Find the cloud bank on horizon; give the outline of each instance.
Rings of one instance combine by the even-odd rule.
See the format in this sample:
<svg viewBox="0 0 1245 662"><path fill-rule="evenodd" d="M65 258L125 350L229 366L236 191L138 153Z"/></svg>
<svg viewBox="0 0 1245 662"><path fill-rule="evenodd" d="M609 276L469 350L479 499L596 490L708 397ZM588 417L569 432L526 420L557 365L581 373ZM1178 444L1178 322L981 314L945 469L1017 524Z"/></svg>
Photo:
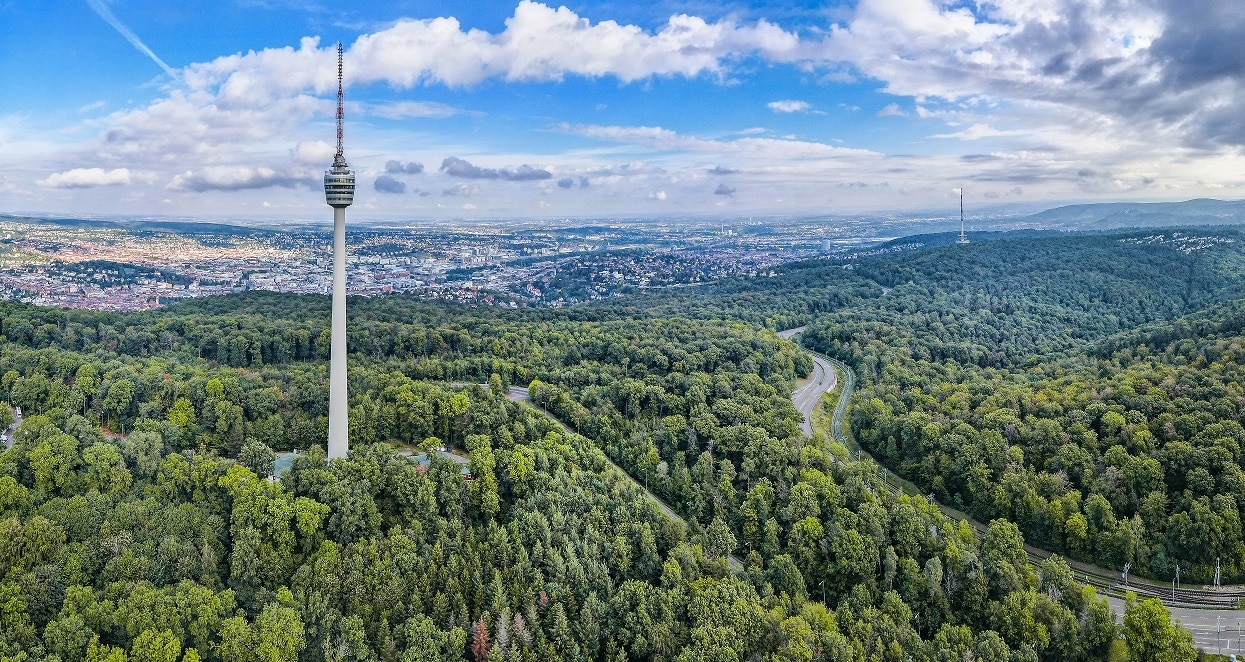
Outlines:
<svg viewBox="0 0 1245 662"><path fill-rule="evenodd" d="M630 21L524 0L505 13L495 2L485 8L505 23L489 28L489 16L457 17L394 17L345 40L348 89L347 155L361 179L356 215L407 218L646 215L666 213L825 213L946 206L962 183L982 201L1034 204L1064 200L1240 197L1245 189L1245 54L1236 43L1245 26L1245 4L1160 0L998 0L970 3L941 0L859 0L802 16L777 2L734 7L719 17L669 13ZM273 45L260 33L247 51L178 63L141 26L137 0L117 8L85 0L109 25L82 24L81 30L114 28L148 59L144 67L117 52L117 93L113 99L77 100L49 112L16 94L0 107L0 187L14 210L132 214L314 216L323 212L317 181L330 159L336 46L317 36L304 36L294 45ZM309 8L258 9L244 2L234 10L316 14ZM72 68L81 64L65 58L48 66ZM0 19L7 13L35 11L6 5Z"/></svg>

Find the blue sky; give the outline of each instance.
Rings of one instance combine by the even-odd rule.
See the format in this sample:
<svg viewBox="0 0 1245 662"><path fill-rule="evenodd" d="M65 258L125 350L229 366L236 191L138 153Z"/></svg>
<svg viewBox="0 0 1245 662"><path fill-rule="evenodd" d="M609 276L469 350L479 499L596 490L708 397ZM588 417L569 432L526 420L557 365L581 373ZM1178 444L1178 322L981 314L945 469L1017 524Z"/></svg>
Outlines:
<svg viewBox="0 0 1245 662"><path fill-rule="evenodd" d="M348 113L346 154L360 181L353 216L382 219L798 214L940 209L954 205L961 184L970 206L1039 206L1075 201L1243 197L1245 60L1236 42L1245 27L1245 9L1231 3L1162 0L857 0L853 2L611 2L331 3L314 0L226 0L172 3L143 0L73 0L39 4L0 0L0 55L6 73L0 91L0 212L307 219L325 212L318 181L331 159L335 43L345 43Z"/></svg>

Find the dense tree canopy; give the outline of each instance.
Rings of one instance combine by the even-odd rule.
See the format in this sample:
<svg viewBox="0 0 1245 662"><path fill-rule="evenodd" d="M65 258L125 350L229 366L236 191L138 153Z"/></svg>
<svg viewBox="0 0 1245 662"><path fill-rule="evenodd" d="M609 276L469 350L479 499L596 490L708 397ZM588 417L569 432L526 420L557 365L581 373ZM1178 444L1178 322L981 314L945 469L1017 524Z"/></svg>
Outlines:
<svg viewBox="0 0 1245 662"><path fill-rule="evenodd" d="M857 269L892 287L886 294L822 317L806 336L810 343L856 366L864 384L851 415L856 437L882 461L933 494L983 520L1001 517L1018 523L1031 543L1110 568L1130 563L1141 573L1169 579L1178 563L1185 578L1209 582L1218 557L1227 582L1245 580L1245 551L1239 514L1245 506L1245 475L1241 470L1242 413L1237 358L1241 345L1241 304L1218 304L1237 295L1245 262L1239 243L1209 243L1197 251L1129 236L1010 241L934 250L908 260L879 261Z"/></svg>
<svg viewBox="0 0 1245 662"><path fill-rule="evenodd" d="M351 301L351 457L328 463L318 447L327 429L327 299L255 293L190 302L148 313L104 314L0 304L0 395L26 413L16 445L0 456L0 655L21 659L311 660L563 659L794 660L1090 660L1122 655L1190 658L1159 604L1136 603L1120 628L1105 604L1057 559L1028 566L1021 537L1041 531L1014 503L1048 514L1061 507L1059 550L1097 559L1103 539L1130 554L1150 543L1145 523L1152 492L1165 494L1164 513L1195 512L1203 496L1221 518L1223 461L1234 433L1196 418L1204 400L1225 427L1236 414L1234 373L1198 378L1195 355L1223 364L1239 350L1204 333L1158 343L1114 335L1224 299L1236 254L1197 254L1094 236L1079 255L1058 251L1062 239L1038 237L949 261L944 248L863 260L788 266L777 278L728 281L698 293L667 293L557 311L512 311L433 305L401 297ZM816 318L808 339L858 367L866 390L855 406L853 429L880 458L919 480L942 480L938 498L957 500L992 524L982 536L923 499L893 495L870 460L852 461L842 445L802 437L789 392L811 361L772 330ZM1179 442L1203 451L1177 494L1164 486ZM470 481L447 459L421 467L407 454L445 443L469 458ZM1168 419L1127 399L1170 388L1171 426L1184 442L1163 436ZM669 518L609 463L607 456L668 503L687 523ZM280 482L266 481L275 450L302 451ZM528 386L533 401L570 428L503 396L509 385ZM1134 278L1112 273L1113 263L1149 256L1155 263ZM922 464L936 444L971 467ZM1208 522L1191 515L1166 525L1198 537ZM1083 272L1082 284L1057 291L1049 274ZM1013 279L997 290L987 283L1002 270ZM1028 256L1023 269L1002 259L1013 252ZM1085 436L1059 417L1083 417ZM931 436L918 454L908 433Z"/></svg>

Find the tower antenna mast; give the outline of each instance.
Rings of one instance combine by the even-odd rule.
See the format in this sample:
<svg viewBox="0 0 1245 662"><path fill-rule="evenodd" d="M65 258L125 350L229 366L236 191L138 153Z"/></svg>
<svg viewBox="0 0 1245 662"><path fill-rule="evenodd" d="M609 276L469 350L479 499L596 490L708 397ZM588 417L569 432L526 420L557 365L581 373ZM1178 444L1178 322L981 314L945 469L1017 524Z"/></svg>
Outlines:
<svg viewBox="0 0 1245 662"><path fill-rule="evenodd" d="M339 43L337 49L337 76L338 80L336 114L336 139L337 137L335 163L344 161L344 104L343 81L343 45Z"/></svg>

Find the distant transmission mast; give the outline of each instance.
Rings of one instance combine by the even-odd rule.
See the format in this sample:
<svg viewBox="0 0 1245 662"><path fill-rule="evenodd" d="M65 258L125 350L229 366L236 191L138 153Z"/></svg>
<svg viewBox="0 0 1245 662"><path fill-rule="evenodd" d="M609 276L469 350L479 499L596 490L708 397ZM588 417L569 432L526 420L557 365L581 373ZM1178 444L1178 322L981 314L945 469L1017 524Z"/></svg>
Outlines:
<svg viewBox="0 0 1245 662"><path fill-rule="evenodd" d="M961 232L957 240L957 244L969 244L970 242L965 233L965 224L963 194L963 189L961 186L960 191L960 201L961 223Z"/></svg>

